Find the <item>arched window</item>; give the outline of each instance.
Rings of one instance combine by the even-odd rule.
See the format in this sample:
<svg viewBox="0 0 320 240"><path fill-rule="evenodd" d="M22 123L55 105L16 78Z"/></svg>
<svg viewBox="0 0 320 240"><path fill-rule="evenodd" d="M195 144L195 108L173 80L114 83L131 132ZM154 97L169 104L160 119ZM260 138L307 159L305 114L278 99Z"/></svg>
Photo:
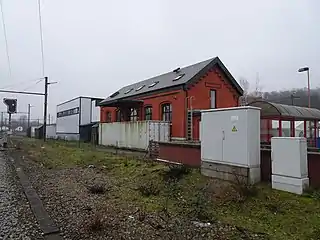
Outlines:
<svg viewBox="0 0 320 240"><path fill-rule="evenodd" d="M116 112L116 122L121 122L122 114L121 110L119 109L117 109Z"/></svg>
<svg viewBox="0 0 320 240"><path fill-rule="evenodd" d="M145 116L144 119L147 120L152 120L152 107L151 106L147 106L148 107L145 107L144 112Z"/></svg>
<svg viewBox="0 0 320 240"><path fill-rule="evenodd" d="M164 103L166 104L162 104L161 111L162 109L162 120L165 121L170 121L171 123L172 119L172 105L169 103Z"/></svg>
<svg viewBox="0 0 320 240"><path fill-rule="evenodd" d="M112 112L108 111L106 113L106 122L111 122L111 113Z"/></svg>

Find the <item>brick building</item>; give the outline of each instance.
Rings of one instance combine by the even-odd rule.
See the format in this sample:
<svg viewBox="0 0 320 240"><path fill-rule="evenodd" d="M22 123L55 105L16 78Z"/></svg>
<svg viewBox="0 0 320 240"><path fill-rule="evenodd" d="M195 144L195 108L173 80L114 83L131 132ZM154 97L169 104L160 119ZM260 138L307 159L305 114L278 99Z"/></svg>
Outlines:
<svg viewBox="0 0 320 240"><path fill-rule="evenodd" d="M238 106L238 99L243 93L242 89L218 57L211 59L185 67L176 69L170 72L142 81L126 86L111 95L100 103L101 109L100 117L102 122L132 121L143 120L162 120L171 122L171 138L177 140L199 140L199 125L200 117L199 110L213 108L222 108Z"/></svg>

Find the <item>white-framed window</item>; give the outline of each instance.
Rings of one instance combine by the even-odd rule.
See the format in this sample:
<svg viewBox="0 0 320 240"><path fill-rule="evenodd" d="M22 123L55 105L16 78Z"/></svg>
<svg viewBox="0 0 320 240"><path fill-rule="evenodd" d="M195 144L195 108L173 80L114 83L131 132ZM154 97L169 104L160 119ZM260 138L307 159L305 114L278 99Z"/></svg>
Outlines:
<svg viewBox="0 0 320 240"><path fill-rule="evenodd" d="M165 121L170 121L171 123L172 119L172 105L169 103L164 103L166 104L162 104L162 109L161 107L162 113L162 120Z"/></svg>
<svg viewBox="0 0 320 240"><path fill-rule="evenodd" d="M144 110L145 118L145 120L152 120L152 106L146 106Z"/></svg>
<svg viewBox="0 0 320 240"><path fill-rule="evenodd" d="M138 114L138 110L135 108L131 108L130 111L130 121L137 121L139 119Z"/></svg>
<svg viewBox="0 0 320 240"><path fill-rule="evenodd" d="M210 90L210 107L212 108L216 108L216 90Z"/></svg>

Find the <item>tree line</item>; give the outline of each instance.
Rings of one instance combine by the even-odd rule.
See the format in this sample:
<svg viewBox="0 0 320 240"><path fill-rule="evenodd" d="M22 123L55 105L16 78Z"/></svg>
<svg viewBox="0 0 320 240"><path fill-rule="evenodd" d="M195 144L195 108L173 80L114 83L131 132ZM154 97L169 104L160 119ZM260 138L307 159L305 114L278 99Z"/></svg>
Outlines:
<svg viewBox="0 0 320 240"><path fill-rule="evenodd" d="M256 82L254 90L252 91L249 90L250 86L249 82L245 79L240 79L240 84L244 91L244 95L240 100L242 104L246 103L250 103L252 101L259 99L276 103L305 107L308 107L308 92L307 88L293 89L289 90L279 91L263 92L259 81ZM310 89L310 97L311 107L314 108L320 109L320 88Z"/></svg>

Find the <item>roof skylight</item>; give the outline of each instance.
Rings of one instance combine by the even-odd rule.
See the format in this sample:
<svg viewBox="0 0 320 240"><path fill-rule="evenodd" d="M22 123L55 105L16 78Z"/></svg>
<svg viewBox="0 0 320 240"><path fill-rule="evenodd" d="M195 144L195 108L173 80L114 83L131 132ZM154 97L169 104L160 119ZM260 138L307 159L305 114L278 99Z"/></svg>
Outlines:
<svg viewBox="0 0 320 240"><path fill-rule="evenodd" d="M154 82L148 86L149 88L154 87L157 83L158 85L159 81L156 81Z"/></svg>
<svg viewBox="0 0 320 240"><path fill-rule="evenodd" d="M144 86L145 88L145 85L143 85L139 87L135 90L137 91L141 90Z"/></svg>
<svg viewBox="0 0 320 240"><path fill-rule="evenodd" d="M132 88L128 90L123 94L127 94L130 93L133 89L134 88Z"/></svg>
<svg viewBox="0 0 320 240"><path fill-rule="evenodd" d="M109 97L112 98L118 95L119 93L119 91L118 91L114 93Z"/></svg>
<svg viewBox="0 0 320 240"><path fill-rule="evenodd" d="M172 80L175 81L176 81L183 77L185 74L181 74L179 75Z"/></svg>

